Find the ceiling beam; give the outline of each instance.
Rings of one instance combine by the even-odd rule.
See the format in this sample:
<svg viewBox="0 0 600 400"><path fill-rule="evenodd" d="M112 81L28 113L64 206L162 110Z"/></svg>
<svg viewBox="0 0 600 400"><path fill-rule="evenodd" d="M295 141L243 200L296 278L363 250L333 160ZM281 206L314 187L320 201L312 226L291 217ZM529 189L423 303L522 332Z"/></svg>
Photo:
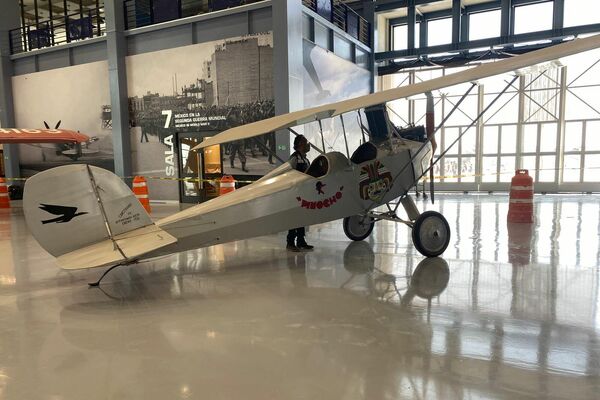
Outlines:
<svg viewBox="0 0 600 400"><path fill-rule="evenodd" d="M389 11L401 8L408 7L409 0L376 0L375 5L375 11L380 12ZM417 6L427 4L436 3L445 0L414 0L414 5Z"/></svg>

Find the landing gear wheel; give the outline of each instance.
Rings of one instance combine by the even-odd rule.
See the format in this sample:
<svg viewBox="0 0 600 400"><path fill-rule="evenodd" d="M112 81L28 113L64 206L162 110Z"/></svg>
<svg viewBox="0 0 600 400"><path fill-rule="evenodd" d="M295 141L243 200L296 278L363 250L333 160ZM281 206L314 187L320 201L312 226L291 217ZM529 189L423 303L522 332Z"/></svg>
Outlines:
<svg viewBox="0 0 600 400"><path fill-rule="evenodd" d="M343 218L343 226L344 232L348 238L355 241L359 241L363 240L368 237L371 233L374 227L374 223L373 218L359 215Z"/></svg>
<svg viewBox="0 0 600 400"><path fill-rule="evenodd" d="M433 211L426 211L419 216L414 223L412 230L412 238L415 248L423 255L427 257L435 257L441 255L446 249L450 240L450 229L447 221L440 213Z"/></svg>

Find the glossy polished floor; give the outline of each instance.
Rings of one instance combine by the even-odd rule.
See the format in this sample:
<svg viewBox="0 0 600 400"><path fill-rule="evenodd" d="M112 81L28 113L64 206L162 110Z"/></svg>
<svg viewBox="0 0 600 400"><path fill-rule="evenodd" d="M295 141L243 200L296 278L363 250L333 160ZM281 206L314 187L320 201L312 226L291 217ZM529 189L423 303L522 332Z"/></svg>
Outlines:
<svg viewBox="0 0 600 400"><path fill-rule="evenodd" d="M59 270L28 232L19 207L0 214L0 399L460 399L533 398L600 399L600 272L599 265L600 203L595 196L536 196L536 224L506 226L507 196L439 195L435 206L425 206L445 213L454 234L443 259L424 259L413 249L408 228L384 221L365 242L349 243L338 222L311 227L308 237L317 247L313 253L295 254L284 251L282 234L188 252L113 271L98 289L88 289L86 282L96 279L102 270L67 272ZM175 206L155 206L154 218L176 212Z"/></svg>

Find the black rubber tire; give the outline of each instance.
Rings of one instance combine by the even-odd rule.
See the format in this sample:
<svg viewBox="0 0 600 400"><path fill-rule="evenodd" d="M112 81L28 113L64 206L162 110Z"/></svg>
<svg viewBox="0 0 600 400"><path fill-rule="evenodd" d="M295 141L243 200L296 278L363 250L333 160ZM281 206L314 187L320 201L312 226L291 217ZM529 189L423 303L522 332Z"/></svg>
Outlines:
<svg viewBox="0 0 600 400"><path fill-rule="evenodd" d="M419 215L419 216L414 223L412 229L412 238L415 248L423 255L427 257L436 257L442 254L446 249L450 241L450 228L448 223L442 214L434 211L427 211ZM433 231L433 235L428 238L421 235L427 235L427 232L422 232L425 223L425 227L428 227L432 218L434 222L439 222L438 228ZM428 248L427 243L423 242L424 237L434 242L434 247ZM445 238L438 239L440 235L446 233Z"/></svg>
<svg viewBox="0 0 600 400"><path fill-rule="evenodd" d="M368 237L372 233L375 223L372 218L368 217L363 217L359 215L354 215L356 216L347 217L343 219L343 226L344 232L349 239L356 241L361 241ZM352 223L351 219L355 218L362 218L367 219L371 221L366 231L360 234L355 233L357 232L352 232L352 226L351 228Z"/></svg>

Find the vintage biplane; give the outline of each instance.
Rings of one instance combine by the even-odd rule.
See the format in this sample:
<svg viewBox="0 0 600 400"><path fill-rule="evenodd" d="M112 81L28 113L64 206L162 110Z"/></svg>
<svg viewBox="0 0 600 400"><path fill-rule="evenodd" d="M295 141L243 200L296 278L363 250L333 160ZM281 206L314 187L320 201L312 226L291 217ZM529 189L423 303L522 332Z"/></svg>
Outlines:
<svg viewBox="0 0 600 400"><path fill-rule="evenodd" d="M456 107L464 100L480 79L513 72L588 50L600 48L600 35L565 43L495 62L483 64L460 72L417 84L383 91L361 97L278 116L227 130L199 144L197 149L239 140L250 139L271 132L287 129L294 133L293 127L322 119L338 117L352 111L363 110L368 120L364 130L369 137L351 155L346 146L347 154L321 151L304 174L294 170L289 163L285 163L256 182L234 192L182 211L154 223L122 180L108 171L84 164L58 167L35 175L26 182L23 204L27 223L33 235L45 250L57 258L59 266L65 269L80 269L111 266L95 285L114 267L161 255L284 231L295 227L311 225L344 218L344 231L351 240L362 240L370 234L376 221L387 220L404 223L411 228L414 245L424 256L436 256L444 252L450 240L450 228L443 215L432 211L420 213L408 193L421 177L432 170L436 131L446 120L434 127L431 96L429 102L426 132L407 135L393 126L387 117L385 103L460 84L472 83ZM406 211L407 219L398 218L397 211L401 204ZM514 76L496 100L514 83L518 76ZM470 124L472 128L495 100Z"/></svg>
<svg viewBox="0 0 600 400"><path fill-rule="evenodd" d="M70 130L58 129L58 127L51 129L47 126L46 129L30 129L8 128L0 128L0 143L5 144L30 144L45 143L68 144L73 144L84 143L90 140L89 136Z"/></svg>
<svg viewBox="0 0 600 400"><path fill-rule="evenodd" d="M44 123L45 129L29 129L7 128L0 128L0 143L7 144L28 144L43 149L50 149L56 152L57 155L63 155L76 162L81 156L95 154L99 151L90 149L88 145L98 140L98 137L91 137L72 130L59 129L61 122L60 120L52 130L45 120ZM44 144L52 144L53 147L42 146Z"/></svg>

